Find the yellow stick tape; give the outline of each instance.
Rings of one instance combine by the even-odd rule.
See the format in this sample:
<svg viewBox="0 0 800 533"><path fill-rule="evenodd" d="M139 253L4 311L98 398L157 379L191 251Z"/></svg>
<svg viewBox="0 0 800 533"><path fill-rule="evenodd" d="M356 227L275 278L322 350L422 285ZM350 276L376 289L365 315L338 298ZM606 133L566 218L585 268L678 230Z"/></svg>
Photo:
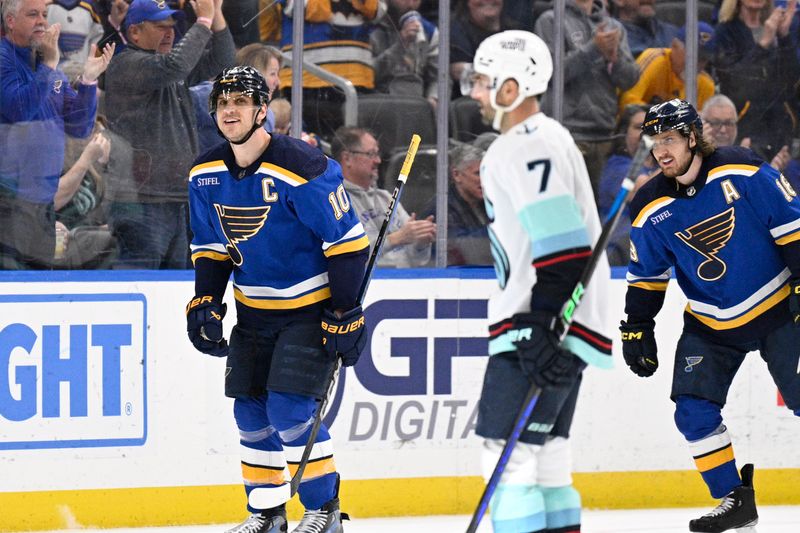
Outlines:
<svg viewBox="0 0 800 533"><path fill-rule="evenodd" d="M79 528L137 527L241 522L247 516L245 495L241 485L168 487L0 493L0 531L6 532ZM388 516L471 514L485 486L481 477L435 477L424 478L364 480L343 480L340 494L343 510L356 518ZM652 471L644 472L574 473L574 485L580 491L585 508L620 509L686 507L709 507L716 504L696 471ZM800 469L764 469L756 471L755 487L759 505L800 505ZM295 498L286 506L290 519L297 520L303 514L299 502Z"/></svg>
<svg viewBox="0 0 800 533"><path fill-rule="evenodd" d="M410 145L408 149L407 154L401 169L400 173L403 178L407 178L418 149L421 139L419 135L413 133Z"/></svg>

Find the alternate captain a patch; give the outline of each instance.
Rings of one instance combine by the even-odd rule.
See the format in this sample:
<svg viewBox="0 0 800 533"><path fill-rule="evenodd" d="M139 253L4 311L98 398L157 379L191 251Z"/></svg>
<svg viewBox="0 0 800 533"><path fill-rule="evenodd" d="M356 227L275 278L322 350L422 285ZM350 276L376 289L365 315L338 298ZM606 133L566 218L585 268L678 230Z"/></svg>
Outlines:
<svg viewBox="0 0 800 533"><path fill-rule="evenodd" d="M674 233L680 240L707 259L697 267L697 276L705 281L715 281L722 277L727 269L726 263L717 257L718 252L722 249L731 238L735 224L735 217L734 208L732 207L727 210L704 220L684 230Z"/></svg>
<svg viewBox="0 0 800 533"><path fill-rule="evenodd" d="M218 216L222 230L228 241L226 248L233 263L240 267L244 258L236 245L255 236L264 225L271 207L267 206L249 207L236 207L226 206L215 203L214 206Z"/></svg>

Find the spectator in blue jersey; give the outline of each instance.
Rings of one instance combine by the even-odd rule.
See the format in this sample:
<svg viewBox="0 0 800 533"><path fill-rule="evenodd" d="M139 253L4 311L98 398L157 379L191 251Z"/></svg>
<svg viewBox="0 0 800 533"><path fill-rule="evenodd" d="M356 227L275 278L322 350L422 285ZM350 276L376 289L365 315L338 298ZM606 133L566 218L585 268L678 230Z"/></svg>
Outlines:
<svg viewBox="0 0 800 533"><path fill-rule="evenodd" d="M598 208L601 220L606 220L620 189L623 180L629 171L633 156L639 143L643 121L648 106L631 104L625 107L620 117L616 131L617 138L613 152L606 163L600 181ZM624 266L628 264L629 258L629 244L630 224L628 220L628 207L619 221L606 249L608 259L611 266ZM652 157L648 157L645 163L639 171L636 183L637 188L647 180L652 172L657 168Z"/></svg>
<svg viewBox="0 0 800 533"><path fill-rule="evenodd" d="M167 8L167 3L148 0L133 0L125 19L127 48L115 57L106 75L106 112L109 130L123 138L133 150L131 173L120 172L118 176L133 175L131 180L115 180L110 183L112 200L109 209L109 221L120 248L114 267L122 269L183 269L189 265L186 250L188 244L186 203L188 198L186 183L191 163L198 153L197 131L189 85L208 78L234 62L234 44L221 10L222 0L197 0L195 11L198 19L174 47L176 17L182 19L182 12Z"/></svg>
<svg viewBox="0 0 800 533"><path fill-rule="evenodd" d="M93 129L97 103L97 78L106 69L113 54L114 46L106 47L98 57L92 47L75 89L70 84L65 74L57 69L60 56L58 44L60 24L47 25L45 0L3 0L2 17L4 36L0 41L0 180L0 243L6 264L20 268L51 268L55 246L54 200L62 184L59 179L64 161L65 134L77 137L87 137Z"/></svg>
<svg viewBox="0 0 800 533"><path fill-rule="evenodd" d="M295 476L307 443L311 459L296 489L306 513L293 533L342 533L339 486L330 433L324 423L310 444L312 421L339 358L345 366L355 365L367 342L367 330L359 299L369 242L345 191L339 165L302 141L285 135L271 135L262 128L270 93L262 76L252 67L238 66L219 73L211 93L211 110L226 142L196 160L189 182L195 293L186 308L188 338L200 352L225 358L225 394L233 399L233 415L239 430L242 475L250 517L226 533L286 533L287 527L285 503L293 496L287 472ZM228 345L221 328L227 305L221 302L232 274L237 318Z"/></svg>
<svg viewBox="0 0 800 533"><path fill-rule="evenodd" d="M53 0L48 7L48 24L60 23L61 27L59 38L59 47L61 54L60 67L66 61L83 64L88 56L92 44L97 44L103 35L103 28L92 4L85 0Z"/></svg>
<svg viewBox="0 0 800 533"><path fill-rule="evenodd" d="M418 10L421 0L389 0L388 12L371 34L370 38L375 64L375 85L378 92L408 96L417 96L426 98L435 109L437 101L438 75L439 34L435 25L421 16Z"/></svg>
<svg viewBox="0 0 800 533"><path fill-rule="evenodd" d="M627 40L632 56L636 59L643 50L650 48L669 48L673 40L678 34L679 28L671 23L661 20L656 15L656 0L610 0L611 13L624 25L627 32Z"/></svg>
<svg viewBox="0 0 800 533"><path fill-rule="evenodd" d="M373 26L386 12L385 0L306 0L303 45L303 59L350 81L359 93L373 92L375 86L373 63L369 34ZM315 132L328 139L344 121L342 109L345 100L344 93L329 82L304 71L302 83L303 89L303 116L307 130ZM294 0L279 0L282 6L281 50L290 54L293 47L293 24ZM291 99L292 73L288 66L281 70L280 81L284 97Z"/></svg>
<svg viewBox="0 0 800 533"><path fill-rule="evenodd" d="M670 398L675 402L674 421L712 497L722 500L712 512L689 522L689 531L707 533L721 532L755 525L758 519L754 493L752 463L737 469L731 434L721 415L734 377L749 352L758 350L790 411L800 417L799 345L800 341L800 201L787 179L748 149L733 146L716 148L705 138L702 121L692 104L676 99L650 107L641 130L653 140L652 153L661 171L639 189L631 204L631 252L625 308L627 319L620 323L623 356L631 371L642 377L652 376L659 367L654 320L663 305L671 271L688 302L683 315L685 323L675 351Z"/></svg>

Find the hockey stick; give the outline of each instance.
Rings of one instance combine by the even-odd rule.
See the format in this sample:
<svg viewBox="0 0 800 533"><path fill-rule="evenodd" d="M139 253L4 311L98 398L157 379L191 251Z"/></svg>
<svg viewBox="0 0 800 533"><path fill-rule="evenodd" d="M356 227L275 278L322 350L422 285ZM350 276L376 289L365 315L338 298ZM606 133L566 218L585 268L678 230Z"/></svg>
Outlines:
<svg viewBox="0 0 800 533"><path fill-rule="evenodd" d="M580 303L586 288L618 222L629 200L629 193L633 189L636 177L644 161L649 154L652 143L649 137L643 135L632 160L631 165L612 206L611 211L588 261L569 299L563 306L557 318L555 329L559 334L559 342L563 343L573 319L575 310ZM475 533L503 474L512 453L539 398L542 389L532 383L527 393L496 465L477 506L467 529L467 533Z"/></svg>
<svg viewBox="0 0 800 533"><path fill-rule="evenodd" d="M400 196L409 174L421 139L419 135L413 134L412 138L394 190L386 212L384 220L377 236L375 245L368 261L363 279L357 297L357 306L362 305L368 288L375 265ZM290 498L296 494L321 425L322 415L332 394L336 378L338 374L341 360L337 357L337 361L327 380L327 392L316 412L312 427L299 464L297 470L290 483Z"/></svg>

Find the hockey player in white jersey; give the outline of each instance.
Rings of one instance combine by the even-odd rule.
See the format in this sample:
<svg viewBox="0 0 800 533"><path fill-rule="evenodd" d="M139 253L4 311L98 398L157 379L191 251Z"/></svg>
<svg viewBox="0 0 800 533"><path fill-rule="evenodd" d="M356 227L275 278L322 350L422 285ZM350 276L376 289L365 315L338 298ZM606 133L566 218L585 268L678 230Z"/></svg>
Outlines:
<svg viewBox="0 0 800 533"><path fill-rule="evenodd" d="M476 432L485 439L482 461L485 478L490 476L532 381L542 388L541 395L515 448L491 501L491 518L495 532L531 532L572 533L580 530L580 496L572 484L569 433L585 364L611 367L611 343L601 309L608 289L609 267L603 255L563 344L559 346L559 332L553 330L557 315L575 286L602 230L583 157L566 129L540 111L539 98L546 90L552 73L552 61L547 45L530 31L505 31L484 39L475 54L470 96L479 102L482 114L501 133L488 150L481 164L481 181L490 222L489 233L499 289L489 300L489 360L484 380Z"/></svg>

